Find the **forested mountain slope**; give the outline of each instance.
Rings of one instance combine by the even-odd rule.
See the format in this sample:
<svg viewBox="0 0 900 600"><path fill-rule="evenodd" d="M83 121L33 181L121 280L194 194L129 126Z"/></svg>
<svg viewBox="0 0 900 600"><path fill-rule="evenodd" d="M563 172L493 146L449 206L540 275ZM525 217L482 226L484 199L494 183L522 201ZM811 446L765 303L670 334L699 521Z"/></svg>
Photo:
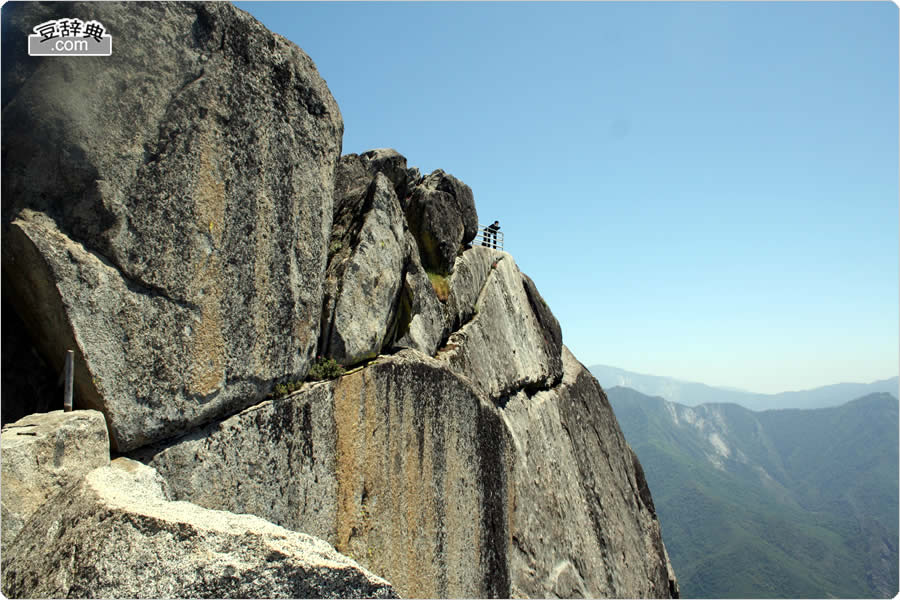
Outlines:
<svg viewBox="0 0 900 600"><path fill-rule="evenodd" d="M639 457L652 491L670 555L685 597L891 597L897 593L898 497L898 401L890 394L873 394L834 408L754 412L733 404L707 404L691 408L617 386L606 391L627 439Z"/></svg>

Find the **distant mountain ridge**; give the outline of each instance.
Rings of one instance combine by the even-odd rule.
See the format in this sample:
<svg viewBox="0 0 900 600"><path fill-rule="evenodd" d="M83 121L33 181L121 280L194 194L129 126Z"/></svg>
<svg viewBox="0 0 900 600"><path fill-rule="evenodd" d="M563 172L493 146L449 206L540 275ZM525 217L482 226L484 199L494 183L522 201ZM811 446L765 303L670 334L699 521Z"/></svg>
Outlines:
<svg viewBox="0 0 900 600"><path fill-rule="evenodd" d="M595 365L588 368L604 388L619 386L630 388L649 396L658 396L667 400L689 406L712 403L734 403L754 411L791 408L800 409L811 409L838 406L852 399L875 393L889 393L896 397L900 394L900 378L894 377L869 383L840 383L807 390L782 392L775 394L765 394L745 391L734 388L710 386L702 383L678 380L670 377L642 374L607 365Z"/></svg>
<svg viewBox="0 0 900 600"><path fill-rule="evenodd" d="M605 390L627 440L639 457L655 502L669 553L685 597L893 597L898 589L898 398L886 393L871 394L838 406L811 410L793 409L755 412L729 402L690 407L621 387L612 387Z"/></svg>

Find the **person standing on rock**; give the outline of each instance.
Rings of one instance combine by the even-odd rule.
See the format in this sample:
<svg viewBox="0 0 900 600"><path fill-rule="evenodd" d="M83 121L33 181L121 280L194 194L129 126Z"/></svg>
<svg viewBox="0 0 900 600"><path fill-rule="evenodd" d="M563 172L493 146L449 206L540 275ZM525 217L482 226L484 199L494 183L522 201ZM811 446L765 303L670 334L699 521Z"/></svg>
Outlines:
<svg viewBox="0 0 900 600"><path fill-rule="evenodd" d="M484 245L489 246L496 250L497 246L497 233L500 228L499 221L496 219L494 223L485 228L485 237L487 241Z"/></svg>

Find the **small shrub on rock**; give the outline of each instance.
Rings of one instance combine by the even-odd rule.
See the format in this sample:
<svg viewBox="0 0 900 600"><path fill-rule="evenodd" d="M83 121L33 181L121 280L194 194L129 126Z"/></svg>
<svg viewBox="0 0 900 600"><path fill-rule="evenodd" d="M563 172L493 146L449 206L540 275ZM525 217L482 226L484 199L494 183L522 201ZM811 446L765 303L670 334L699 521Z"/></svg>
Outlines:
<svg viewBox="0 0 900 600"><path fill-rule="evenodd" d="M268 397L277 398L289 395L300 388L304 382L298 381L288 381L288 382L276 384Z"/></svg>
<svg viewBox="0 0 900 600"><path fill-rule="evenodd" d="M312 380L321 380L334 379L344 374L344 368L332 358L327 358L319 356L316 361L310 369L307 377Z"/></svg>

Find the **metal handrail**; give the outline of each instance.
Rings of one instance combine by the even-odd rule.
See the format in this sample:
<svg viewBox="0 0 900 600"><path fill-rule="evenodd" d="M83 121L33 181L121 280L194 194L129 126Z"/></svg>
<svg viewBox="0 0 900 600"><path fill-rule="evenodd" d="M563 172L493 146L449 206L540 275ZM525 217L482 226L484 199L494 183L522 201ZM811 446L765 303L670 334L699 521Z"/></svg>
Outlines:
<svg viewBox="0 0 900 600"><path fill-rule="evenodd" d="M478 231L472 242L472 245L478 245L488 247L502 251L504 243L504 234L501 230L493 233L488 232L488 226L479 225Z"/></svg>

